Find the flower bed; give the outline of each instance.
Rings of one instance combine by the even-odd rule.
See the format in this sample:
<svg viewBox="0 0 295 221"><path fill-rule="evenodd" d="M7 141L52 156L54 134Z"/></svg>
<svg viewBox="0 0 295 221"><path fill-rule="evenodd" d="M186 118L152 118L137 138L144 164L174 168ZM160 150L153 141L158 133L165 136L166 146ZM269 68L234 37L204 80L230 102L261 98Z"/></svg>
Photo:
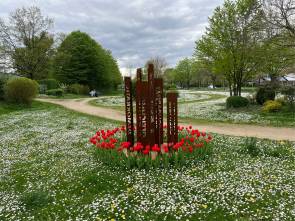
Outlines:
<svg viewBox="0 0 295 221"><path fill-rule="evenodd" d="M211 153L212 149L210 143L213 139L211 135L205 132L201 132L190 127L178 127L178 139L180 141L174 144L165 143L160 146L156 144L152 146L143 144L137 141L132 147L131 143L126 141L126 130L124 126L120 128L116 128L112 130L98 130L93 137L89 138L91 143L96 146L95 154L98 159L107 164L128 168L138 167L139 168L162 167L167 167L170 165L179 166L184 164L189 161L194 161L204 159ZM166 134L165 130L168 129L164 125L164 134Z"/></svg>

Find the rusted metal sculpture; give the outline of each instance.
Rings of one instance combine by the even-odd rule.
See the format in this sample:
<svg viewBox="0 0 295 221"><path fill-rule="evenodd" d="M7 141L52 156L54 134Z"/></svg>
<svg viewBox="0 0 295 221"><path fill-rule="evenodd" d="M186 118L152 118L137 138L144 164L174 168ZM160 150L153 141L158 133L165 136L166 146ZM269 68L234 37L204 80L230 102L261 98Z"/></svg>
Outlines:
<svg viewBox="0 0 295 221"><path fill-rule="evenodd" d="M134 142L134 131L133 116L133 112L132 93L132 86L131 77L126 77L124 78L125 84L125 102L126 128L127 141L131 143L133 146Z"/></svg>
<svg viewBox="0 0 295 221"><path fill-rule="evenodd" d="M163 79L157 78L155 80L155 88L154 86L155 92L155 143L159 145L163 144Z"/></svg>
<svg viewBox="0 0 295 221"><path fill-rule="evenodd" d="M137 135L136 137L137 141L143 144L152 146L156 144L160 146L163 142L163 79L154 77L154 68L151 63L148 67L148 72L147 81L143 81L142 70L137 68L136 81L136 125ZM167 116L168 130L167 138L168 143L175 143L178 141L177 118L177 93L167 93ZM127 139L131 144L134 144L133 112L132 99L132 92L131 77L125 77L125 105L126 117Z"/></svg>
<svg viewBox="0 0 295 221"><path fill-rule="evenodd" d="M178 130L177 111L177 93L167 93L167 140L168 144L175 143L178 141Z"/></svg>

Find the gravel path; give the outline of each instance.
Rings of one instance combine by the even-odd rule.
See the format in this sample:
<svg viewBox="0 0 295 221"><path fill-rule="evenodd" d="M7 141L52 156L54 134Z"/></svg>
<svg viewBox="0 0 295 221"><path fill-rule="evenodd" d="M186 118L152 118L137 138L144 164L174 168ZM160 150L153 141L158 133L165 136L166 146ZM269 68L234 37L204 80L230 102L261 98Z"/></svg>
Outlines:
<svg viewBox="0 0 295 221"><path fill-rule="evenodd" d="M209 132L227 135L238 136L245 136L261 138L266 138L276 140L286 140L295 141L295 128L269 127L260 126L254 125L230 124L224 123L212 123L210 124L200 124L196 125L192 124L193 127L202 130ZM75 111L105 118L120 121L125 121L125 117L124 113L118 110L111 109L102 107L98 107L90 105L89 101L96 98L85 98L81 99L36 99L43 102L47 102L63 106L64 107ZM185 126L187 124L180 124Z"/></svg>

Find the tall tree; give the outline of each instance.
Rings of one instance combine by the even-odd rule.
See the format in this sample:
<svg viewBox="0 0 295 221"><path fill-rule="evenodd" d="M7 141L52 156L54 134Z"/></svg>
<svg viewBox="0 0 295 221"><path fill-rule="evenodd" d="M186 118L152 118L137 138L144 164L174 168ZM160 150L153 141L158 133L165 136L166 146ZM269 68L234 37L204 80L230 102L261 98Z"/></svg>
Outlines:
<svg viewBox="0 0 295 221"><path fill-rule="evenodd" d="M166 62L165 58L158 56L150 58L148 61L147 61L145 66L146 66L147 68L148 64L153 64L154 66L154 70L156 78L157 77L161 77L164 73L168 65L167 60Z"/></svg>
<svg viewBox="0 0 295 221"><path fill-rule="evenodd" d="M274 31L276 35L282 39L284 39L285 40L281 41L286 46L290 46L295 47L295 1L293 0L263 0L264 11L266 20Z"/></svg>
<svg viewBox="0 0 295 221"><path fill-rule="evenodd" d="M240 0L234 1L230 0L226 0L223 6L216 8L213 15L209 20L209 26L206 30L206 34L198 41L196 43L195 55L199 61L206 63L206 65L211 67L212 72L218 74L224 74L229 84L231 95L241 95L242 85L245 82L256 72L258 66L257 57L259 45L263 36L261 30L262 11L259 2L256 0Z"/></svg>
<svg viewBox="0 0 295 221"><path fill-rule="evenodd" d="M2 47L2 57L6 63L6 64L15 69L21 75L34 79L38 79L43 77L44 72L43 72L48 65L49 59L51 55L53 42L53 37L49 34L49 30L52 28L53 22L50 18L43 16L40 9L36 7L23 8L23 7L10 14L8 22L6 22L0 18L0 47Z"/></svg>
<svg viewBox="0 0 295 221"><path fill-rule="evenodd" d="M110 52L106 50L87 34L79 31L74 31L67 36L61 44L57 51L54 61L54 74L57 79L64 83L71 84L77 83L87 85L93 88L99 88L116 87L121 81L121 75L119 71L118 66L115 60L112 56Z"/></svg>
<svg viewBox="0 0 295 221"><path fill-rule="evenodd" d="M189 88L191 86L191 82L194 74L196 73L194 67L194 62L192 59L188 58L183 58L185 59L180 60L175 68L174 73L175 71L175 80L180 86Z"/></svg>
<svg viewBox="0 0 295 221"><path fill-rule="evenodd" d="M164 72L163 76L164 82L171 85L171 84L175 84L175 70L172 68L167 68Z"/></svg>

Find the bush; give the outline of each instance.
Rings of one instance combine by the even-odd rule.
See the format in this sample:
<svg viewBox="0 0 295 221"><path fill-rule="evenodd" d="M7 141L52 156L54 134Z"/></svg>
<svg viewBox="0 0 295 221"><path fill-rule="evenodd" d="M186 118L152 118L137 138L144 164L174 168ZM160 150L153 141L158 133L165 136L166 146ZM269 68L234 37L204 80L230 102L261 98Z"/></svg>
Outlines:
<svg viewBox="0 0 295 221"><path fill-rule="evenodd" d="M4 77L0 77L0 100L3 100L4 99L4 95L5 93L4 88L8 80L8 78Z"/></svg>
<svg viewBox="0 0 295 221"><path fill-rule="evenodd" d="M253 137L250 137L246 139L245 146L246 152L252 156L253 157L255 157L259 155L260 154L260 150L257 146L257 139Z"/></svg>
<svg viewBox="0 0 295 221"><path fill-rule="evenodd" d="M63 90L61 89L54 89L50 90L47 90L46 93L47 95L58 96L59 96L59 97L63 95Z"/></svg>
<svg viewBox="0 0 295 221"><path fill-rule="evenodd" d="M230 96L232 97L228 97L226 101L226 107L229 108L234 108L245 107L249 105L249 100L246 98L239 96Z"/></svg>
<svg viewBox="0 0 295 221"><path fill-rule="evenodd" d="M71 85L70 85L68 90L69 90L70 93L80 95L88 95L90 90L88 86L86 85L77 84L73 84Z"/></svg>
<svg viewBox="0 0 295 221"><path fill-rule="evenodd" d="M44 85L46 86L46 90L58 89L59 87L59 82L57 80L53 79L43 79L45 80L40 80L38 81L39 85Z"/></svg>
<svg viewBox="0 0 295 221"><path fill-rule="evenodd" d="M261 105L263 105L266 101L270 100L274 100L275 98L275 90L273 88L269 87L262 87L258 89L256 96L256 102Z"/></svg>
<svg viewBox="0 0 295 221"><path fill-rule="evenodd" d="M5 97L7 101L15 103L22 104L30 105L38 93L38 84L36 81L26 78L22 77L20 78L16 78L10 79L7 83L5 87Z"/></svg>
<svg viewBox="0 0 295 221"><path fill-rule="evenodd" d="M286 98L289 104L292 105L295 101L295 86L291 87L293 86L287 86L289 87L284 87L281 91L282 94L285 95Z"/></svg>
<svg viewBox="0 0 295 221"><path fill-rule="evenodd" d="M269 100L270 101L266 101L263 105L262 111L265 112L275 112L279 111L282 107L282 105L279 101L275 101Z"/></svg>

